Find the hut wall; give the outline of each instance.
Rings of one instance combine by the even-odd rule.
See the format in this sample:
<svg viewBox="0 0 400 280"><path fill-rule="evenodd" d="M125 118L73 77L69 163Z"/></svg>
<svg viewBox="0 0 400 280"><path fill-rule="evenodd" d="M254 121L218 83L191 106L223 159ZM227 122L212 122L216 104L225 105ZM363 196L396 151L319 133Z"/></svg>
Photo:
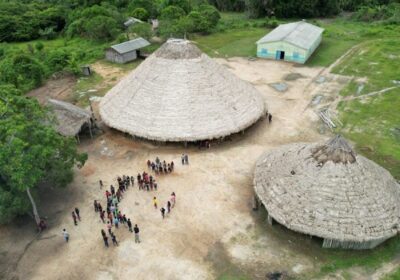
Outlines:
<svg viewBox="0 0 400 280"><path fill-rule="evenodd" d="M114 50L112 49L108 49L105 56L106 58L106 60L116 63L122 64L136 59L137 57L137 51L135 50L122 54L120 54Z"/></svg>
<svg viewBox="0 0 400 280"><path fill-rule="evenodd" d="M324 238L322 247L325 248L331 248L352 249L360 250L365 249L371 249L375 247L388 239L386 238L382 238L382 239L367 241L361 242L347 241L343 241L331 239L325 239Z"/></svg>
<svg viewBox="0 0 400 280"><path fill-rule="evenodd" d="M309 60L308 59L314 52L318 47L320 44L322 40L322 34L320 34L320 35L316 41L315 40L312 46L307 52L306 58L305 61Z"/></svg>
<svg viewBox="0 0 400 280"><path fill-rule="evenodd" d="M135 60L137 57L137 52L138 51L135 50L122 54L122 58L123 62L121 63L127 63L127 62Z"/></svg>
<svg viewBox="0 0 400 280"><path fill-rule="evenodd" d="M276 41L278 42L273 42L259 43L257 47L257 56L259 57L280 60L290 61L300 63L304 63L308 54L306 50L293 45L283 41ZM280 59L280 53L284 51L284 58Z"/></svg>

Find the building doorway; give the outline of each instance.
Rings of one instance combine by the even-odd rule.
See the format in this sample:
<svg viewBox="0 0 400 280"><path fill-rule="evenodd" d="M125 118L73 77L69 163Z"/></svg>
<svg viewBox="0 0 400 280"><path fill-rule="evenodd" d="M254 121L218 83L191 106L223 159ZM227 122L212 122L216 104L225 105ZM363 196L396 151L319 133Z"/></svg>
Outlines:
<svg viewBox="0 0 400 280"><path fill-rule="evenodd" d="M276 51L276 60L284 60L285 56L285 52L283 51Z"/></svg>

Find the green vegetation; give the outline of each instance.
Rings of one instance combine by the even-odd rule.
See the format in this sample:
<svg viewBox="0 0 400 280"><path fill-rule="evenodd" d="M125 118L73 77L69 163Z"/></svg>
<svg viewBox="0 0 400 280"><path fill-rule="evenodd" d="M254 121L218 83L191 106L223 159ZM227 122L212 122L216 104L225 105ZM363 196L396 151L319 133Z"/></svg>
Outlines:
<svg viewBox="0 0 400 280"><path fill-rule="evenodd" d="M395 272L386 276L383 280L399 280L400 278L400 268L398 268Z"/></svg>
<svg viewBox="0 0 400 280"><path fill-rule="evenodd" d="M37 195L36 191L39 185L46 182L54 186L66 186L73 178L73 167L77 165L81 166L85 163L87 155L78 153L75 139L67 138L60 135L50 126L46 124L54 121L49 115L46 110L41 107L36 100L23 97L21 92L10 86L0 86L0 223L10 222L15 216L30 212L31 207L35 208L34 200L29 201L28 197ZM36 222L40 221L35 214Z"/></svg>
<svg viewBox="0 0 400 280"><path fill-rule="evenodd" d="M368 269L373 270L379 267L383 263L391 260L395 256L399 253L400 247L400 237L394 237L382 245L372 250L364 251L334 250L330 250L328 255L328 259L325 265L321 269L320 275L324 275L338 270L343 270L347 269L351 267L359 266Z"/></svg>

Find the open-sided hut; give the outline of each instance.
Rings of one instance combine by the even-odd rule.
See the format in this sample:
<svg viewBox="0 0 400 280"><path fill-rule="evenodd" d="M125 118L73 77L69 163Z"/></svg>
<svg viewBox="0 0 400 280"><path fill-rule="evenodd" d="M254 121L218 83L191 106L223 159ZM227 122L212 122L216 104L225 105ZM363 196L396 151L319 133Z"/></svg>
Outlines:
<svg viewBox="0 0 400 280"><path fill-rule="evenodd" d="M203 53L190 41L178 39L170 39L138 67L109 91L100 103L100 114L103 121L109 126L132 135L152 140L160 141L187 142L219 138L242 131L257 121L266 111L263 99L259 93L252 85L239 79L225 68Z"/></svg>
<svg viewBox="0 0 400 280"><path fill-rule="evenodd" d="M372 161L360 155L356 154L346 140L340 136L336 136L326 143L309 144L301 143L287 145L267 153L260 157L256 166L254 183L257 196L268 212L268 218L270 222L275 221L294 231L318 237L323 239L323 247L330 248L368 249L374 247L397 234L400 228L400 187L390 173Z"/></svg>
<svg viewBox="0 0 400 280"><path fill-rule="evenodd" d="M56 131L62 135L69 137L76 136L80 133L83 128L87 127L91 134L91 130L94 123L90 112L74 105L63 101L52 99L48 99L48 105L55 116L56 122L54 123Z"/></svg>

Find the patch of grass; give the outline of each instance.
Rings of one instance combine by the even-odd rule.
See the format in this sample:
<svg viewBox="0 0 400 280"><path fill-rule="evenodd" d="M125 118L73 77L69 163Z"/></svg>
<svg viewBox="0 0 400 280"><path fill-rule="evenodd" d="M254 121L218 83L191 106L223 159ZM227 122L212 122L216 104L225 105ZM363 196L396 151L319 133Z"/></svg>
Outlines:
<svg viewBox="0 0 400 280"><path fill-rule="evenodd" d="M396 271L386 276L383 280L399 280L400 278L400 269L399 267Z"/></svg>
<svg viewBox="0 0 400 280"><path fill-rule="evenodd" d="M225 273L221 275L216 279L219 280L249 280L248 278L240 276L234 275L236 274L231 274L228 272L226 273Z"/></svg>
<svg viewBox="0 0 400 280"><path fill-rule="evenodd" d="M97 86L103 81L103 77L100 75L94 72L91 76L87 77L81 77L77 82L74 88L74 90L73 103L77 104L79 106L84 107L88 105L89 103L89 98L92 96L102 96L108 90L106 89L102 89L101 91L97 90Z"/></svg>
<svg viewBox="0 0 400 280"><path fill-rule="evenodd" d="M320 276L339 270L343 269L344 270L356 266L364 267L372 270L377 268L383 263L391 260L395 255L399 253L400 247L400 237L397 236L389 240L382 245L372 250L364 251L335 250L331 250L329 256L329 260L326 264L321 267L321 271Z"/></svg>
<svg viewBox="0 0 400 280"><path fill-rule="evenodd" d="M198 35L193 37L192 40L196 42L201 49L211 57L232 57L236 56L243 57L256 56L256 41L266 34L269 30L262 28L247 28L245 29L236 29L228 30L224 32L216 33L206 36L200 36Z"/></svg>

